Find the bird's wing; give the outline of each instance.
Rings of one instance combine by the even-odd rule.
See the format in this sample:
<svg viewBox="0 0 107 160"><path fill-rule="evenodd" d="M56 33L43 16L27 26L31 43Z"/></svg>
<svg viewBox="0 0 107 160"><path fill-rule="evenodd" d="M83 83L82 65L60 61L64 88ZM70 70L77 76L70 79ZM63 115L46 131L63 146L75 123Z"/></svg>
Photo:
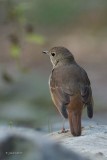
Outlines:
<svg viewBox="0 0 107 160"><path fill-rule="evenodd" d="M87 112L89 117L92 117L93 113L93 107L92 92L89 79L85 70L80 67L81 66L75 65L71 65L69 66L68 66L60 68L55 68L53 71L51 76L50 77L50 90L53 101L60 113L62 113L62 114L65 118L67 114L65 107L65 106L69 104L72 99L72 96L76 94L74 93L80 92L81 96L81 98L83 102L87 107Z"/></svg>
<svg viewBox="0 0 107 160"><path fill-rule="evenodd" d="M81 82L80 89L83 102L86 104L89 102L92 96L92 93L90 81L87 74L84 69L80 67L80 71L81 75L80 73L81 77Z"/></svg>
<svg viewBox="0 0 107 160"><path fill-rule="evenodd" d="M67 110L66 109L66 105L68 105L70 101L70 95L65 92L64 88L63 88L61 75L57 74L59 72L56 72L50 76L49 83L51 96L54 103L60 113L66 118L68 118Z"/></svg>
<svg viewBox="0 0 107 160"><path fill-rule="evenodd" d="M81 72L82 80L83 84L82 82L83 86L82 84L80 88L82 100L85 105L86 107L87 105L87 114L89 118L92 118L93 116L93 107L94 103L93 102L92 91L90 82L87 74L84 69L81 68Z"/></svg>

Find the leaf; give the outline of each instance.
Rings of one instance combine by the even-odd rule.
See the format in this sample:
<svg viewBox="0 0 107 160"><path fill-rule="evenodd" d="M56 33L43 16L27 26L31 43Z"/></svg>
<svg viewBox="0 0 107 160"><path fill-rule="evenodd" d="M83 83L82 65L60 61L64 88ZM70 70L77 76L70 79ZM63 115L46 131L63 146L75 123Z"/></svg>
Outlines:
<svg viewBox="0 0 107 160"><path fill-rule="evenodd" d="M41 45L45 43L45 38L42 36L37 34L31 33L26 35L28 36L26 38L28 42L33 42L37 44Z"/></svg>
<svg viewBox="0 0 107 160"><path fill-rule="evenodd" d="M11 47L10 52L10 56L15 59L19 59L21 53L21 49L19 45L12 44Z"/></svg>

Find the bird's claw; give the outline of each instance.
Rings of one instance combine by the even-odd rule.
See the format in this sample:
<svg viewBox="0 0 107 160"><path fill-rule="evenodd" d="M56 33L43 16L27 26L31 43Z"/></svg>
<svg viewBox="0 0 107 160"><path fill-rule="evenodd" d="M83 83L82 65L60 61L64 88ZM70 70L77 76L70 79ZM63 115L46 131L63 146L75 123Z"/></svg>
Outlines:
<svg viewBox="0 0 107 160"><path fill-rule="evenodd" d="M64 129L66 128L61 128L63 129L59 132L58 133L58 134L67 133L69 131Z"/></svg>

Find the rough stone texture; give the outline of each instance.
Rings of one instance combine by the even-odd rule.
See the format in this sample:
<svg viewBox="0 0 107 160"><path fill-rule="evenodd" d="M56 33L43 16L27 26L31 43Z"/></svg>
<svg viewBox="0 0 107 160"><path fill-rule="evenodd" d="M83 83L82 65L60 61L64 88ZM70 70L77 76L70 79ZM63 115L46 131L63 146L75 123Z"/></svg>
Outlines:
<svg viewBox="0 0 107 160"><path fill-rule="evenodd" d="M70 133L70 132L63 134L58 134L58 132L55 132L48 135L41 135L41 133L29 128L9 127L1 127L0 125L0 160L2 159L9 160L9 159L14 160L20 160L18 159L25 160L54 160L107 160L107 126L105 125L98 125L93 123L93 125L87 125L84 129L83 127L82 136L78 137L73 137Z"/></svg>
<svg viewBox="0 0 107 160"><path fill-rule="evenodd" d="M76 152L70 150L70 151L61 145L50 139L50 138L43 135L41 135L41 133L35 131L35 130L27 128L9 127L0 127L0 160L15 160L38 160L90 160L87 158L82 158L84 157L79 155L81 154L75 153Z"/></svg>
<svg viewBox="0 0 107 160"><path fill-rule="evenodd" d="M88 157L93 157L93 159L99 160L103 160L107 159L107 126L105 125L100 125L95 124L88 126L84 128L83 128L82 132L82 136L78 137L73 137L70 132L70 131L66 133L60 134L57 132L50 134L52 138L53 138L62 144L62 145L70 150L72 150L72 149L77 152Z"/></svg>

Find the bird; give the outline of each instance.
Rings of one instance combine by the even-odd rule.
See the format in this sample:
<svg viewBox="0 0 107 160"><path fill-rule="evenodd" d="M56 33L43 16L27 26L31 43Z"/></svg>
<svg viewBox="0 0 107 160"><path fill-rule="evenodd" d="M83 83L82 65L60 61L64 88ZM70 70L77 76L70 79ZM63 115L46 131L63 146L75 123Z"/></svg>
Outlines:
<svg viewBox="0 0 107 160"><path fill-rule="evenodd" d="M67 48L58 46L59 47L54 47L52 48L48 51L42 51L49 56L53 66L53 68L49 78L49 84L50 92L52 99L53 102L57 109L64 119L68 119L69 121L70 131L73 136L80 136L82 131L81 123L82 112L84 108L87 108L87 114L89 118L92 118L93 116L93 99L91 85L90 81L86 72L82 67L77 64L73 55Z"/></svg>

